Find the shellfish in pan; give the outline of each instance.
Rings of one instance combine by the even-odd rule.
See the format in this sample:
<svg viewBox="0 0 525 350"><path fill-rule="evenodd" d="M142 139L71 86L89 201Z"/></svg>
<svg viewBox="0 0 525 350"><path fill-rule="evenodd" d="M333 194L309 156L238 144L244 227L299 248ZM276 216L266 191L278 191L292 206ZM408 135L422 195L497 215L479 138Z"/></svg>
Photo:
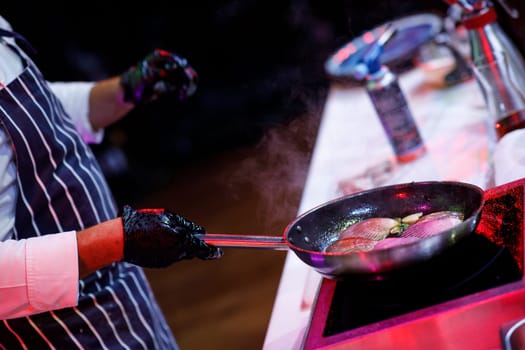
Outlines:
<svg viewBox="0 0 525 350"><path fill-rule="evenodd" d="M345 253L369 251L375 249L386 249L406 244L429 237L449 229L464 221L464 215L456 211L439 211L424 215L421 213L415 213L402 218L368 218L351 225L340 233L339 237L326 248L326 252L333 253Z"/></svg>

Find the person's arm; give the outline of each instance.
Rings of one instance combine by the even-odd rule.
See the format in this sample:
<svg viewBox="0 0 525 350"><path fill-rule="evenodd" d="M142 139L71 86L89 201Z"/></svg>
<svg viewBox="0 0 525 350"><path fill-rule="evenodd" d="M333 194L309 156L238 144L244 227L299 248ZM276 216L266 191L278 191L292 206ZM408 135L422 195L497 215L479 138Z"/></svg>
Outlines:
<svg viewBox="0 0 525 350"><path fill-rule="evenodd" d="M89 119L94 132L103 129L119 120L134 108L134 103L124 101L124 92L120 83L120 77L114 77L112 78L96 82L91 91L89 98Z"/></svg>
<svg viewBox="0 0 525 350"><path fill-rule="evenodd" d="M0 243L0 266L2 270L0 281L0 319L16 318L51 310L75 306L77 302L79 278L83 278L98 269L123 259L124 245L124 234L121 217L77 232L73 231L46 235L20 240L8 240Z"/></svg>
<svg viewBox="0 0 525 350"><path fill-rule="evenodd" d="M197 87L198 77L197 73L188 63L186 59L164 50L157 49L119 76L96 82L91 91L89 99L89 119L95 131L102 129L114 123L123 117L137 105L149 103L165 95L170 95L179 101L184 100L195 93Z"/></svg>
<svg viewBox="0 0 525 350"><path fill-rule="evenodd" d="M134 108L134 104L124 101L123 96L124 92L121 86L119 76L95 82L49 82L50 87L54 93L61 101L66 111L73 121L82 138L88 143L99 143L102 141L104 128L114 123L126 115L130 110Z"/></svg>
<svg viewBox="0 0 525 350"><path fill-rule="evenodd" d="M89 143L98 143L102 141L103 133L103 129L119 120L134 108L134 104L129 102L124 101L124 95L119 76L95 82L50 82L49 86L62 103L66 111L73 121L77 129L80 133L85 141Z"/></svg>
<svg viewBox="0 0 525 350"><path fill-rule="evenodd" d="M199 76L187 62L187 60L167 51L157 49L120 75L95 82L49 82L51 88L61 101L66 111L72 118L77 128L87 143L101 143L103 129L121 119L136 106L146 104L166 95L170 95L177 101L182 101L195 93Z"/></svg>
<svg viewBox="0 0 525 350"><path fill-rule="evenodd" d="M197 258L209 260L218 258L222 256L222 250L206 243L194 234L205 234L204 228L184 218L165 209L143 209L135 210L128 206L124 206L122 217L107 221L81 231L77 232L79 272L81 278L111 263L119 261L126 261L144 267L157 268L166 267L179 260Z"/></svg>
<svg viewBox="0 0 525 350"><path fill-rule="evenodd" d="M165 209L145 209L135 210L125 205L122 217L106 221L83 230L52 234L21 240L8 240L0 243L0 266L2 273L0 280L0 319L20 317L51 310L74 306L77 304L78 280L113 262L124 261L143 267L156 268L166 267L179 260L197 258L207 260L220 258L223 253L221 249L207 244L196 236L205 232L203 228L184 218Z"/></svg>
<svg viewBox="0 0 525 350"><path fill-rule="evenodd" d="M123 259L124 245L124 235L122 222L121 218L116 218L77 232L78 260L78 272L80 279L105 266Z"/></svg>
<svg viewBox="0 0 525 350"><path fill-rule="evenodd" d="M0 279L0 319L15 318L50 310L74 306L77 302L78 292L78 260L76 235L74 231L59 233L19 240L7 240L0 243L0 267L2 272Z"/></svg>

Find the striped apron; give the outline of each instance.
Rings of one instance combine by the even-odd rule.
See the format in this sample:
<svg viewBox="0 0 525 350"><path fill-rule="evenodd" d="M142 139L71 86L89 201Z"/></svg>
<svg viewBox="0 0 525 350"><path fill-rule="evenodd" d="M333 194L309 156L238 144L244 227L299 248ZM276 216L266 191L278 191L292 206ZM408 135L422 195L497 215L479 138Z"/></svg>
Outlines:
<svg viewBox="0 0 525 350"><path fill-rule="evenodd" d="M24 71L18 78L0 90L0 122L11 141L17 168L19 195L16 206L15 238L19 239L72 230L82 229L117 216L115 204L107 184L91 150L83 141L55 95L51 92L41 74L28 57L24 56ZM63 309L15 319L0 321L0 349L177 349L176 343L155 299L142 269L128 263L115 263L92 274L79 282L79 301L76 307Z"/></svg>

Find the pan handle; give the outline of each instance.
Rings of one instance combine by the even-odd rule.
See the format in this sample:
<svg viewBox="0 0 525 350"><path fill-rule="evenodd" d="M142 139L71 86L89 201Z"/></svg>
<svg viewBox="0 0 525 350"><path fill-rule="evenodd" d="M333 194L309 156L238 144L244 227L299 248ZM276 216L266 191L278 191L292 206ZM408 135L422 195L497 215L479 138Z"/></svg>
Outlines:
<svg viewBox="0 0 525 350"><path fill-rule="evenodd" d="M272 236L252 235L218 234L207 234L196 234L195 236L203 240L207 243L220 247L249 248L277 250L288 250L288 245L282 236Z"/></svg>

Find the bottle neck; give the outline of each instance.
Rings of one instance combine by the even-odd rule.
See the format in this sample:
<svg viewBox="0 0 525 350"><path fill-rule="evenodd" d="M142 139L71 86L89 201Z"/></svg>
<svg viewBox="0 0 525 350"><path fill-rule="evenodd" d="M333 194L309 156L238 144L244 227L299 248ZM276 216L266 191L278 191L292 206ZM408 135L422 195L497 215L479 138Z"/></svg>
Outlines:
<svg viewBox="0 0 525 350"><path fill-rule="evenodd" d="M386 76L391 71L384 65L383 64L380 68L373 72L369 72L369 73L367 76L367 80L379 80Z"/></svg>
<svg viewBox="0 0 525 350"><path fill-rule="evenodd" d="M387 67L383 65L380 69L373 73L369 73L366 78L367 83L367 87L369 90L373 90L386 87L384 86L389 86L395 82L397 78L396 75L391 72Z"/></svg>

